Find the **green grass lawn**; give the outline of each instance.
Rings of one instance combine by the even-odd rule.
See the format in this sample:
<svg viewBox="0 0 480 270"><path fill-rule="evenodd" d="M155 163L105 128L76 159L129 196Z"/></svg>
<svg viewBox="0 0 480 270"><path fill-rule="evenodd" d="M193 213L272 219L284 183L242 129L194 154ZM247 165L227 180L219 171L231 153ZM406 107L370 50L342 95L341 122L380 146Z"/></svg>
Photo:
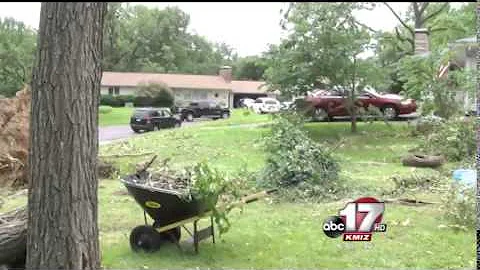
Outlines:
<svg viewBox="0 0 480 270"><path fill-rule="evenodd" d="M209 121L202 123L202 125L209 126L234 126L248 124L254 124L265 123L271 121L271 115L267 114L257 114L250 110L244 109L232 109L230 118L225 120Z"/></svg>
<svg viewBox="0 0 480 270"><path fill-rule="evenodd" d="M144 266L151 268L197 267L266 268L291 267L295 268L346 267L430 268L451 267L474 267L475 243L473 231L461 232L438 228L442 221L442 213L437 206L413 207L389 204L386 208L385 221L389 226L387 233L374 235L374 240L369 244L344 242L327 238L320 227L327 216L336 214L344 205L344 201L321 204L296 204L292 203L270 204L267 200L246 206L242 214L237 213L232 216L233 228L214 245L207 241L201 243L199 255L193 255L189 252L182 254L173 246L168 246L153 255L131 253L128 243L129 230L142 222L142 212L129 196L112 196L113 191L124 189L118 181L103 181L101 191L101 205L110 204L108 210L101 210L102 245L104 266L108 268L130 268ZM341 161L342 175L353 189L352 199L358 196L380 196L380 191L394 187L390 176L412 173L412 169L401 166L401 157L415 144L415 140L407 136L409 127L403 122L395 122L390 129L383 123L359 123L359 133L352 136L349 131L349 123L341 122L326 123L310 123L305 126L312 137L319 141L334 144L343 139L343 143L334 154ZM100 153L133 153L155 151L162 158L171 157L174 167L180 167L204 160L221 170L234 175L241 169L257 170L262 167L265 158L259 138L269 130L261 127L210 129L199 126L193 128L152 133L123 142L102 147ZM137 162L145 160L149 157L116 159L123 173L129 173ZM439 201L440 194L417 194L427 196L430 200Z"/></svg>
<svg viewBox="0 0 480 270"><path fill-rule="evenodd" d="M348 199L354 199L359 196L376 196L381 198L381 191L394 187L390 177L395 174L412 174L412 169L401 166L401 157L417 142L408 135L407 123L395 122L390 129L383 123L359 123L359 133L354 135L350 134L348 121L328 123L310 123L305 127L314 139L333 145L343 139L343 144L337 148L335 155L340 162L342 179L346 179L352 191L351 197L338 201L314 204L306 203L275 203L267 199L247 205L242 212L235 210L231 216L232 228L213 245L208 239L200 244L200 254L194 255L190 248L182 254L174 245L167 245L154 254L133 253L129 246L129 234L131 229L143 223L143 212L130 196L117 194L125 189L118 180L102 180L99 189L100 207L99 224L103 266L107 269L127 269L194 268L395 268L475 268L475 247L474 231L457 231L438 227L444 223L443 214L438 205L417 207L387 204L383 220L389 227L385 234L374 234L371 243L350 243L326 237L322 230L323 221L328 216L335 215ZM221 128L220 120L189 128L154 132L132 138L127 141L101 146L100 155L154 152L161 158L171 157L172 166L178 168L203 160L209 161L211 165L229 174L233 175L243 168L253 171L262 168L265 158L259 138L269 130L264 127L242 126L234 129L229 125ZM147 160L152 156L116 158L115 162L120 166L121 174L131 173L136 163ZM25 197L17 197L12 201L7 202L1 211L25 202ZM231 123L246 123L245 114L232 115ZM428 196L429 200L440 201L441 194L431 193L417 196ZM269 118L264 115L252 115L259 124ZM216 125L220 128L209 128Z"/></svg>
<svg viewBox="0 0 480 270"><path fill-rule="evenodd" d="M118 108L113 108L111 112L104 114L99 114L99 126L109 126L124 125L128 125L134 108L122 107Z"/></svg>
<svg viewBox="0 0 480 270"><path fill-rule="evenodd" d="M265 114L261 115L254 113L245 109L233 109L231 112L231 116L228 120L206 121L201 123L201 125L210 126L232 126L244 124L268 122L271 118L270 115ZM99 114L99 124L101 127L105 126L128 125L134 108L119 107L121 108L113 108L111 112L104 114Z"/></svg>

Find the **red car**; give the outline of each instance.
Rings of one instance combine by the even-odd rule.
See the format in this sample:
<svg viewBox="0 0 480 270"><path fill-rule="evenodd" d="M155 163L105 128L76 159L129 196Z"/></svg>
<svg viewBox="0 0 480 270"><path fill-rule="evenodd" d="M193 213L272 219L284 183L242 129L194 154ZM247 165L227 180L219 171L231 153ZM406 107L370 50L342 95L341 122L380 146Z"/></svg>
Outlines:
<svg viewBox="0 0 480 270"><path fill-rule="evenodd" d="M380 109L388 120L396 119L398 116L410 114L416 112L417 106L415 100L411 99L406 99L401 96L394 94L380 94L373 90L364 90L356 99L355 104L366 109L371 105ZM346 106L346 97L343 93L333 90L329 91L321 90L314 94L306 97L305 100L306 101L315 108L314 118L318 121L328 120L334 117L342 117L349 116Z"/></svg>

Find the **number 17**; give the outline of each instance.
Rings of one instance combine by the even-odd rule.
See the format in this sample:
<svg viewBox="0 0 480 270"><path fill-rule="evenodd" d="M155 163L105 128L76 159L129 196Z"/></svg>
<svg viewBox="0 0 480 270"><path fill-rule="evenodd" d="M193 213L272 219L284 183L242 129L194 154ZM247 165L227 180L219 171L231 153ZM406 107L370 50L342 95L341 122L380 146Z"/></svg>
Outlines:
<svg viewBox="0 0 480 270"><path fill-rule="evenodd" d="M340 215L346 217L345 231L371 232L376 219L383 213L384 209L384 203L348 203L344 209L339 212ZM362 221L357 231L356 226L357 222L356 218L357 216L356 214L361 212L366 213L367 214Z"/></svg>

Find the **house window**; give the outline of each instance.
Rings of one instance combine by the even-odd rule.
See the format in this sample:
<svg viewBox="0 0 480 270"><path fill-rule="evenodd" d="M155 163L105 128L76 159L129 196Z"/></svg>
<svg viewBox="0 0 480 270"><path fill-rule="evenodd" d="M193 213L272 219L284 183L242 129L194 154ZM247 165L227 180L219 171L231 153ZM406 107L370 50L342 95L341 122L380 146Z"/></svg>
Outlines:
<svg viewBox="0 0 480 270"><path fill-rule="evenodd" d="M192 96L190 91L184 91L183 95L184 93L184 100L191 100L191 98Z"/></svg>
<svg viewBox="0 0 480 270"><path fill-rule="evenodd" d="M109 87L108 89L108 93L109 95L113 95L114 89L113 87Z"/></svg>
<svg viewBox="0 0 480 270"><path fill-rule="evenodd" d="M208 92L204 90L194 90L193 92L192 90L192 95L194 100L207 100L208 98Z"/></svg>
<svg viewBox="0 0 480 270"><path fill-rule="evenodd" d="M114 86L114 93L115 95L119 95L120 93L120 89L117 85L115 88Z"/></svg>

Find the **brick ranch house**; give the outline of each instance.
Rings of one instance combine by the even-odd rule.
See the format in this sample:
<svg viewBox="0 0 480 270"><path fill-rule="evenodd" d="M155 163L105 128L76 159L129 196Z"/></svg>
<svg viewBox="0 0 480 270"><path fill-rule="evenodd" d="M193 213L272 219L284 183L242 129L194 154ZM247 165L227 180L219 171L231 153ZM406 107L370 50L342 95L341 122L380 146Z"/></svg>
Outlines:
<svg viewBox="0 0 480 270"><path fill-rule="evenodd" d="M103 72L101 84L101 95L136 95L138 85L146 83L164 83L174 92L175 98L175 103L182 104L201 101L214 100L230 108L237 107L238 103L241 98L255 98L268 96L273 97L278 96L274 93L268 92L264 81L240 81L232 80L232 71L231 67L225 66L220 68L219 75L198 75L176 74L147 73L121 72Z"/></svg>

